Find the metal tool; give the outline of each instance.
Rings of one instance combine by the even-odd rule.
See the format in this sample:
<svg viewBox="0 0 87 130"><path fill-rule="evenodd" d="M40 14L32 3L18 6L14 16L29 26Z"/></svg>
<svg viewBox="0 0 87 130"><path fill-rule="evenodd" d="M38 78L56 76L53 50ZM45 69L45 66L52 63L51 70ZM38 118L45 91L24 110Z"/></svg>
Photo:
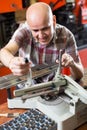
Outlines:
<svg viewBox="0 0 87 130"><path fill-rule="evenodd" d="M30 72L28 75L18 76L14 76L16 75L11 74L4 76L0 77L0 89L8 88L12 88L11 87L24 82L27 82L27 78L29 78L26 76L29 76ZM48 74L52 72L55 72L58 66L58 64L56 63L53 63L49 64L45 64L37 65L31 68L32 78L32 79L36 79L40 77Z"/></svg>

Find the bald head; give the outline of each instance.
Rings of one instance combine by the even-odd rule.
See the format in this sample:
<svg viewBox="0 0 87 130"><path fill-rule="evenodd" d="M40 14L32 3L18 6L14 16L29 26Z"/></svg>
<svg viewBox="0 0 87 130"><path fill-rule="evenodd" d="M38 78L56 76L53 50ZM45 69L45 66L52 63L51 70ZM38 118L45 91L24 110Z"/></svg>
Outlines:
<svg viewBox="0 0 87 130"><path fill-rule="evenodd" d="M26 19L29 24L31 24L33 22L37 24L37 23L41 21L47 20L50 21L48 20L52 21L53 16L52 11L49 5L45 3L41 2L39 2L32 4L27 10L26 15Z"/></svg>
<svg viewBox="0 0 87 130"><path fill-rule="evenodd" d="M29 29L31 30L32 35L36 42L37 40L40 44L45 45L49 44L53 37L54 32L56 24L56 19L54 15L53 16L52 11L49 5L45 3L41 2L36 2L38 3L33 4L27 9L26 16L27 24L29 25Z"/></svg>

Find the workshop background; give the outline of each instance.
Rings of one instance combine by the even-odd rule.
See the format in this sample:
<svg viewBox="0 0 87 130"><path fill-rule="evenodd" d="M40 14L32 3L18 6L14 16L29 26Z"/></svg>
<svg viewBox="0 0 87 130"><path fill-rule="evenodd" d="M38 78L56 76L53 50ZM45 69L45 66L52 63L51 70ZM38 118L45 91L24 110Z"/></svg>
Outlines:
<svg viewBox="0 0 87 130"><path fill-rule="evenodd" d="M87 31L87 0L13 0L2 0L4 1L0 1L0 49L7 44L7 43L11 37L15 30L16 30L20 23L25 21L25 14L27 7L33 3L38 2L43 2L48 3L51 7L54 15L55 13L57 20L57 22L65 26L70 29L73 33L76 39L78 48L82 61L84 65L84 67L87 67ZM0 76L7 75L5 74L11 73L9 72L11 71L6 68L0 68ZM0 102L1 103L5 101L6 101L6 97L2 95L3 93L1 92L0 96L1 98L2 96L2 101L1 101ZM7 96L6 93L5 95Z"/></svg>

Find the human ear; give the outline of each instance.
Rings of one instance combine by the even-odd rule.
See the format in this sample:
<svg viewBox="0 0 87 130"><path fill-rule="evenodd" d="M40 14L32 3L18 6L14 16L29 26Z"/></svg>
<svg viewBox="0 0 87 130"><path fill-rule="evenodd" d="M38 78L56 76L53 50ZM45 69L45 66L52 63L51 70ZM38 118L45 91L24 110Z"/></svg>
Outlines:
<svg viewBox="0 0 87 130"><path fill-rule="evenodd" d="M53 24L56 25L56 17L57 16L53 15Z"/></svg>

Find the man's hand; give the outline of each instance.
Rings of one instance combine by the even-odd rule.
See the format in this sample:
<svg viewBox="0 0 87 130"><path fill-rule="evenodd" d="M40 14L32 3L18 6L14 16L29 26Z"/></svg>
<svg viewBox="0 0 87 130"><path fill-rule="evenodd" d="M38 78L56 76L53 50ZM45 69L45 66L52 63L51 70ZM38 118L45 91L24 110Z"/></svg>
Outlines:
<svg viewBox="0 0 87 130"><path fill-rule="evenodd" d="M14 57L10 60L9 67L14 75L18 75L19 76L27 74L29 72L30 64L32 63L28 62L26 63L25 59L21 57Z"/></svg>
<svg viewBox="0 0 87 130"><path fill-rule="evenodd" d="M64 53L61 58L61 63L62 67L70 67L74 66L74 60L73 59L69 54L65 53ZM59 63L59 60L57 58L56 62Z"/></svg>
<svg viewBox="0 0 87 130"><path fill-rule="evenodd" d="M73 59L69 54L65 53L62 55L61 63L63 67L70 67L74 66L74 60Z"/></svg>

